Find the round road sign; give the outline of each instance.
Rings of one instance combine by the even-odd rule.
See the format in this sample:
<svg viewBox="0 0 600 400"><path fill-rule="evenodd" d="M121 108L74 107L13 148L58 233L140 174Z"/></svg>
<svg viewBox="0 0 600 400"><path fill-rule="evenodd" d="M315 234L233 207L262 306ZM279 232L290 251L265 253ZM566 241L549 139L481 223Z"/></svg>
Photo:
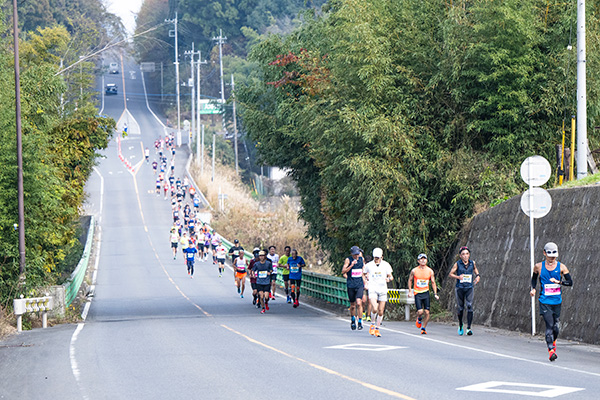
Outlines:
<svg viewBox="0 0 600 400"><path fill-rule="evenodd" d="M550 212L552 205L552 200L549 192L542 188L534 187L524 192L521 198L521 208L526 215L529 216L531 211L533 218L542 218ZM530 203L530 197L533 197L531 201Z"/></svg>
<svg viewBox="0 0 600 400"><path fill-rule="evenodd" d="M530 186L540 186L546 183L550 177L551 173L551 167L549 162L544 157L536 155L527 158L522 164L520 168L520 173L523 180Z"/></svg>

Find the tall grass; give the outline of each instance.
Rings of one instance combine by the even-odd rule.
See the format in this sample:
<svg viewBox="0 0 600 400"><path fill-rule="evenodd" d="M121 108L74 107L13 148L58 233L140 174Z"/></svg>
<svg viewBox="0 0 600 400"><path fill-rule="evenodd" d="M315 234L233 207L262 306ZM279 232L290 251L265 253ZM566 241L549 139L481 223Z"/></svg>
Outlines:
<svg viewBox="0 0 600 400"><path fill-rule="evenodd" d="M211 182L211 165L205 165L204 174L200 174L200 169L193 160L189 171L213 208L211 225L221 235L231 241L237 238L245 249L251 251L254 247L265 248L275 244L278 254L282 255L286 245L298 250L299 254L304 258L311 271L330 274L331 269L324 261L327 255L317 246L316 242L306 238L306 228L304 222L298 218L299 203L288 196L282 196L276 199L271 199L271 207L261 207L261 202L253 198L251 190L241 182L234 169L222 164L216 165L215 172L215 181ZM223 211L219 211L218 193L227 194ZM269 211L260 211L267 208Z"/></svg>

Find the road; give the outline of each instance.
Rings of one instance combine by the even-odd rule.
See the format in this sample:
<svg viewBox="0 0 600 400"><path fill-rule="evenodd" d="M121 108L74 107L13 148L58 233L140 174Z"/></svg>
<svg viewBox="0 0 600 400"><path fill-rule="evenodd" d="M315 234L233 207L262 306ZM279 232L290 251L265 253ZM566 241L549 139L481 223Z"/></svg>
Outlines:
<svg viewBox="0 0 600 400"><path fill-rule="evenodd" d="M241 299L234 288L231 270L219 279L216 267L209 262L198 262L194 280L187 275L181 256L173 260L168 241L171 222L169 202L153 193L154 176L151 167L143 161L143 149L164 133L163 127L147 107L140 71L133 63L125 63L124 74L105 76L105 81L119 84L119 95L105 98L103 112L117 119L127 118L130 134L122 143L123 156L138 168L132 173L117 156L117 143L113 140L87 186L89 199L86 210L95 214L99 222L100 244L95 294L85 322L23 332L0 343L0 398L5 399L309 399L390 398L413 399L518 399L522 398L597 399L600 388L600 348L558 340L558 361L550 364L542 339L475 325L474 336L457 337L455 326L430 323L427 336L420 335L413 322L384 322L381 339L362 331L350 331L349 320L303 303L296 310L280 298L271 302L271 310L262 316L251 303L251 296ZM176 174L181 174L187 157L184 147L177 154Z"/></svg>

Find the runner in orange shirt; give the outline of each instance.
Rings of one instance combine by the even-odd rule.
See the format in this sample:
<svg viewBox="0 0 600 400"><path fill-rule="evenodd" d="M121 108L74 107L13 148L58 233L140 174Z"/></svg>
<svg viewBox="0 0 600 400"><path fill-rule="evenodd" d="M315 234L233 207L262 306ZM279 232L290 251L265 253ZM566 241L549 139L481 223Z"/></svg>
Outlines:
<svg viewBox="0 0 600 400"><path fill-rule="evenodd" d="M430 281L434 292L435 298L439 301L439 297L437 294L437 287L435 281L433 270L427 266L427 255L422 253L418 257L418 261L419 265L411 270L410 275L408 280L409 296L413 296L413 281L414 283L414 291L415 303L417 311L417 319L416 324L417 328L421 328L421 334L427 334L426 327L430 317L430 302L429 285ZM423 320L423 314L425 314L425 318Z"/></svg>

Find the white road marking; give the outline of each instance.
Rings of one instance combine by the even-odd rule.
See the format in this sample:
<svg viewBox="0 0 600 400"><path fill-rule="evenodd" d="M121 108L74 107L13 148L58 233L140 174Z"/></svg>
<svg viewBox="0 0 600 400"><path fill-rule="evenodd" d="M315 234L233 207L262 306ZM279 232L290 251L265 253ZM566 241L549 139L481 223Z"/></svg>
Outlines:
<svg viewBox="0 0 600 400"><path fill-rule="evenodd" d="M384 351L402 349L408 348L405 346L396 346L384 345L366 344L362 344L356 343L358 344L350 344L329 346L323 348L330 349L355 350L364 351Z"/></svg>
<svg viewBox="0 0 600 400"><path fill-rule="evenodd" d="M71 338L69 352L72 371L75 379L84 399L88 400L88 396L85 393L83 388L80 382L80 370L79 370L75 355L75 348L74 346L79 334L84 327L84 323L79 323Z"/></svg>
<svg viewBox="0 0 600 400"><path fill-rule="evenodd" d="M458 388L456 390L493 393L502 393L506 394L527 396L548 398L552 398L567 394L573 393L578 391L585 390L584 388L578 388L561 386L557 386L545 384L536 384L509 382L492 381ZM513 388L517 388L530 389L528 390L519 390ZM501 387L507 387L504 389Z"/></svg>

